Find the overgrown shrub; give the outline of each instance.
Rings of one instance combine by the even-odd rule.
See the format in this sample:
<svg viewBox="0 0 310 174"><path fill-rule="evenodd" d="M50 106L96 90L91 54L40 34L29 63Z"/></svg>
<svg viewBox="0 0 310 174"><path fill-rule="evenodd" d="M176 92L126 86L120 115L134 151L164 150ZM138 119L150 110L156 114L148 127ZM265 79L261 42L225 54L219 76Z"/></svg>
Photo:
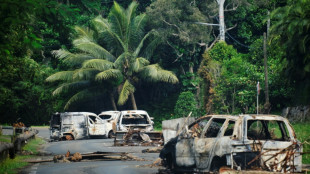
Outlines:
<svg viewBox="0 0 310 174"><path fill-rule="evenodd" d="M174 110L174 114L176 114L172 117L175 118L185 117L191 112L192 112L191 116L197 116L198 112L197 108L196 107L197 103L195 99L194 94L191 92L188 91L180 93L180 94L176 103Z"/></svg>

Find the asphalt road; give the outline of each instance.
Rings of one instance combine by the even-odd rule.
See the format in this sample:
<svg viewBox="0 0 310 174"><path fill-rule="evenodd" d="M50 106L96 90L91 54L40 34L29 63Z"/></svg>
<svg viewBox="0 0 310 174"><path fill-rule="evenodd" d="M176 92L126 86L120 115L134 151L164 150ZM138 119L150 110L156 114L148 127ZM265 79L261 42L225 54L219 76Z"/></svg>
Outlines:
<svg viewBox="0 0 310 174"><path fill-rule="evenodd" d="M127 152L137 157L145 159L145 161L98 161L94 160L85 162L81 162L59 163L49 162L39 163L22 170L20 173L43 174L47 173L56 174L62 173L75 174L83 174L85 173L94 174L98 173L103 174L116 174L120 173L133 174L153 174L158 173L158 168L153 168L142 166L145 165L152 164L158 157L159 153L142 153L141 151L150 147L135 146L131 146L113 147L113 139L87 139L83 140L64 141L54 142L49 142L44 145L41 150L46 153L53 153L49 156L38 157L38 159L52 159L53 155L60 154L64 155L69 150L71 154L76 152L83 153L98 152L96 151L107 152ZM39 136L47 140L49 139L49 132L48 128L34 128L39 130Z"/></svg>

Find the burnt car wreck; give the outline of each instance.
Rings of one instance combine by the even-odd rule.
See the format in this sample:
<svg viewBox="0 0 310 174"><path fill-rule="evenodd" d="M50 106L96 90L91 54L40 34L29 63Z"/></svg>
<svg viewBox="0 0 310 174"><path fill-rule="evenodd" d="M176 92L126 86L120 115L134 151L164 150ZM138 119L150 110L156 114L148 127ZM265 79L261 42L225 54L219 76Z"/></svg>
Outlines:
<svg viewBox="0 0 310 174"><path fill-rule="evenodd" d="M118 121L117 121L115 138L114 143L115 146L131 145L135 146L136 145L146 145L144 146L150 145L161 144L162 142L162 134L161 132L153 131L153 125L154 123L151 118L146 111L140 110L129 110L127 111L121 111Z"/></svg>
<svg viewBox="0 0 310 174"><path fill-rule="evenodd" d="M282 117L273 115L241 115L237 116L225 115L210 115L199 118L184 128L180 134L166 143L159 156L163 159L163 164L174 172L208 172L219 171L220 168L224 167L237 170L264 170L274 172L301 172L302 168L302 160L301 156L302 150L302 144L297 140L293 129L288 120Z"/></svg>
<svg viewBox="0 0 310 174"><path fill-rule="evenodd" d="M51 116L50 127L50 137L51 141L66 140L74 140L81 139L98 136L103 136L107 134L106 132L105 125L105 121L98 117L96 114L88 112L66 112L62 113L56 113Z"/></svg>

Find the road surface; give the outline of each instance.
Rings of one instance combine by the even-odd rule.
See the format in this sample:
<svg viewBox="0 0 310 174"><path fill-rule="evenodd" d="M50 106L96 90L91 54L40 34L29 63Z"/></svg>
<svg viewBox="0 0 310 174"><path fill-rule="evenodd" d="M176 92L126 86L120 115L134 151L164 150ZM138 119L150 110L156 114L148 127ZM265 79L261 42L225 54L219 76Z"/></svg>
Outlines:
<svg viewBox="0 0 310 174"><path fill-rule="evenodd" d="M81 174L87 173L92 174L100 173L101 174L116 174L120 173L133 174L137 174L141 173L152 174L158 173L158 168L153 168L142 166L145 165L152 164L158 157L159 153L142 153L141 151L150 147L135 146L131 146L113 147L113 139L87 139L83 140L65 141L53 142L49 142L45 144L41 150L46 153L52 153L51 156L45 157L47 156L38 157L38 159L52 159L53 155L60 154L64 155L69 150L71 154L76 152L83 153L95 152L99 151L104 152L127 152L137 157L145 159L145 161L94 161L96 160L85 162L57 163L51 162L39 163L22 170L20 173L43 174L43 173L58 174L68 173ZM34 128L39 130L39 136L47 140L49 139L49 132L48 128Z"/></svg>

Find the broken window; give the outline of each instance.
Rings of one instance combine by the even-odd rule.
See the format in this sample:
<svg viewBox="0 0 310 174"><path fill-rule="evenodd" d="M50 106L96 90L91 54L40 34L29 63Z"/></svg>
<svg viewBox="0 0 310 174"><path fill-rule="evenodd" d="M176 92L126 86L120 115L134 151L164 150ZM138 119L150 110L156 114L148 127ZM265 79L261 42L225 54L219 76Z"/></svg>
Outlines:
<svg viewBox="0 0 310 174"><path fill-rule="evenodd" d="M125 115L123 116L121 124L149 124L148 120L146 115L135 114L131 114L129 115Z"/></svg>
<svg viewBox="0 0 310 174"><path fill-rule="evenodd" d="M208 128L208 130L206 132L205 137L209 138L216 137L217 137L218 134L226 119L222 119L217 118L210 120L212 121Z"/></svg>
<svg viewBox="0 0 310 174"><path fill-rule="evenodd" d="M228 125L225 131L224 136L232 136L235 124L235 121L230 120L228 123Z"/></svg>
<svg viewBox="0 0 310 174"><path fill-rule="evenodd" d="M92 122L90 123L96 123L97 121L96 117L94 116L89 116L89 117Z"/></svg>
<svg viewBox="0 0 310 174"><path fill-rule="evenodd" d="M289 140L288 135L287 129L285 124L283 121L271 120L249 120L248 123L248 129L247 133L248 139L255 140L255 139L262 140L272 140L285 141Z"/></svg>
<svg viewBox="0 0 310 174"><path fill-rule="evenodd" d="M52 116L51 123L52 127L59 127L60 123L60 114L55 114Z"/></svg>
<svg viewBox="0 0 310 174"><path fill-rule="evenodd" d="M190 129L189 127L189 132L191 133L191 137L200 137L201 134L204 128L207 124L211 117L208 117L204 119L199 121L199 122L196 123L191 125Z"/></svg>
<svg viewBox="0 0 310 174"><path fill-rule="evenodd" d="M112 116L110 115L99 115L100 118L106 120L111 119Z"/></svg>

